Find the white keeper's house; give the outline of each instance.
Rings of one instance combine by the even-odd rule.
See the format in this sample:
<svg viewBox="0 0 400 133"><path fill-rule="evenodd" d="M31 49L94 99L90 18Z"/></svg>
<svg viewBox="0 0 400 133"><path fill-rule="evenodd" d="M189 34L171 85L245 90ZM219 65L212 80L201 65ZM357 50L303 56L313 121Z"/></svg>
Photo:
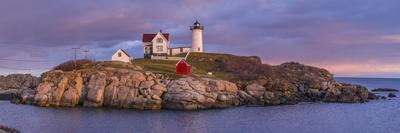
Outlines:
<svg viewBox="0 0 400 133"><path fill-rule="evenodd" d="M161 30L155 34L143 34L142 43L143 41L144 47L144 56L145 58L158 59L168 59L168 57L172 57L175 55L183 53L192 52L203 52L203 45L202 32L204 27L196 20L196 21L193 26L190 26L190 30L192 31L192 45L187 47L170 47L170 35L171 34L162 32Z"/></svg>

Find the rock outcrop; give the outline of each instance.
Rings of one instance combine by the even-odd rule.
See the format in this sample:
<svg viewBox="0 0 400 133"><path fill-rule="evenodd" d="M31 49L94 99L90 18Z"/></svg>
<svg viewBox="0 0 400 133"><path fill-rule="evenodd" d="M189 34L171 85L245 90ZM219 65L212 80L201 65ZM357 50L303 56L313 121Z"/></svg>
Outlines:
<svg viewBox="0 0 400 133"><path fill-rule="evenodd" d="M11 128L6 126L0 125L0 133L19 133L21 132L16 129Z"/></svg>
<svg viewBox="0 0 400 133"><path fill-rule="evenodd" d="M374 92L398 92L399 90L398 89L390 88L378 88L376 89L371 90Z"/></svg>
<svg viewBox="0 0 400 133"><path fill-rule="evenodd" d="M167 90L163 96L163 107L169 109L175 109L190 110L212 108L222 108L236 106L240 105L240 100L238 94L237 96L239 90L237 86L233 83L227 81L211 79L203 78L193 78L183 78L171 81L167 86Z"/></svg>
<svg viewBox="0 0 400 133"><path fill-rule="evenodd" d="M34 90L39 83L40 82L40 78L32 76L33 75L27 74L10 74L12 75L4 76L0 76L0 100L11 100L17 93L21 93L24 91Z"/></svg>
<svg viewBox="0 0 400 133"><path fill-rule="evenodd" d="M393 97L397 97L398 96L394 93L390 93L389 92L388 97L393 98Z"/></svg>
<svg viewBox="0 0 400 133"><path fill-rule="evenodd" d="M273 68L275 75L271 76L262 76L256 80L242 81L229 81L225 80L191 76L183 78L170 78L165 75L143 70L139 68L121 68L106 66L96 66L89 69L83 69L75 71L67 71L55 70L47 72L42 75L40 83L34 91L22 91L19 95L19 101L23 103L39 105L40 106L55 106L72 107L76 106L95 107L111 107L143 110L166 109L191 110L214 108L223 108L244 105L268 106L286 104L295 104L299 102L311 102L315 101L352 103L357 102L365 102L373 97L366 88L358 85L339 83L334 80L332 74L323 69L316 68L303 65L296 63L286 63Z"/></svg>
<svg viewBox="0 0 400 133"><path fill-rule="evenodd" d="M339 85L332 89L327 90L327 92L324 97L323 101L328 102L339 102L348 103L361 102L365 102L367 101L369 96L368 89L362 86L357 85L343 84L339 84Z"/></svg>
<svg viewBox="0 0 400 133"><path fill-rule="evenodd" d="M42 80L36 90L37 90L32 102L40 106L64 106L73 107L78 105L82 105L86 107L101 107L105 106L110 107L144 109L161 109L161 95L166 91L165 84L161 82L162 75L146 72L134 70L119 69L114 71L114 69L104 70L95 71L85 70L72 72L52 71L46 73L42 75ZM21 100L25 102L27 100Z"/></svg>

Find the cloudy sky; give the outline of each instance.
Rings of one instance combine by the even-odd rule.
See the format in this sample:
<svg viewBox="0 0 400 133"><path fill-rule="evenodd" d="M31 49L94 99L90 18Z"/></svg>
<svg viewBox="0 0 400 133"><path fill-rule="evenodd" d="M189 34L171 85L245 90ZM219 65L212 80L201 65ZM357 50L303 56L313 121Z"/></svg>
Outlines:
<svg viewBox="0 0 400 133"><path fill-rule="evenodd" d="M142 33L153 33L162 30L171 34L173 46L184 46L191 43L191 34L189 27L197 19L205 26L204 35L205 48L206 52L230 53L240 55L256 55L262 57L264 63L275 64L292 61L313 65L326 68L337 76L386 77L400 77L400 18L398 14L400 10L400 1L396 0L275 0L181 0L98 0L94 1L86 0L32 0L28 1L14 0L1 0L0 5L0 74L21 73L32 73L37 75L59 63L73 58L72 47L80 47L79 58L85 57L82 51L89 50L89 56L98 60L108 60L117 48L123 48L136 57L143 57L141 39Z"/></svg>

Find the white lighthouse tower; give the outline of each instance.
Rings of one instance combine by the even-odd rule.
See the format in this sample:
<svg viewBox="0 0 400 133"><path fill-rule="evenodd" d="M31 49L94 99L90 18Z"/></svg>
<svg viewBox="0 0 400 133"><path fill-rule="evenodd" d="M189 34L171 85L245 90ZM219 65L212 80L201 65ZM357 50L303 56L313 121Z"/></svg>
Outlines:
<svg viewBox="0 0 400 133"><path fill-rule="evenodd" d="M196 21L193 26L190 27L190 29L192 32L192 47L191 52L203 52L203 43L202 32L204 27L196 20Z"/></svg>

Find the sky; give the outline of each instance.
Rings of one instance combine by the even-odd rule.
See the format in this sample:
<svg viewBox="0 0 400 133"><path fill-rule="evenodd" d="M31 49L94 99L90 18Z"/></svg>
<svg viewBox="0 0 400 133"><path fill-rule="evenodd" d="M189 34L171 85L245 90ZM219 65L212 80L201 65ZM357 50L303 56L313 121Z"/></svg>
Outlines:
<svg viewBox="0 0 400 133"><path fill-rule="evenodd" d="M326 68L336 76L355 77L400 77L400 22L400 0L387 0L383 1L373 0L184 0L98 0L94 1L86 0L33 0L29 1L13 0L1 0L0 5L0 74L5 75L13 73L31 73L37 76L62 62L73 59L73 47L79 47L78 58L84 58L84 51L89 49L88 56L97 60L110 60L112 54L120 47L136 58L143 57L143 49L141 41L142 33L156 33L161 29L171 35L171 46L190 46L191 40L191 32L189 28L197 18L204 27L203 35L205 51L213 53L227 53L246 56L261 56L263 63L276 65L286 62L296 62Z"/></svg>

